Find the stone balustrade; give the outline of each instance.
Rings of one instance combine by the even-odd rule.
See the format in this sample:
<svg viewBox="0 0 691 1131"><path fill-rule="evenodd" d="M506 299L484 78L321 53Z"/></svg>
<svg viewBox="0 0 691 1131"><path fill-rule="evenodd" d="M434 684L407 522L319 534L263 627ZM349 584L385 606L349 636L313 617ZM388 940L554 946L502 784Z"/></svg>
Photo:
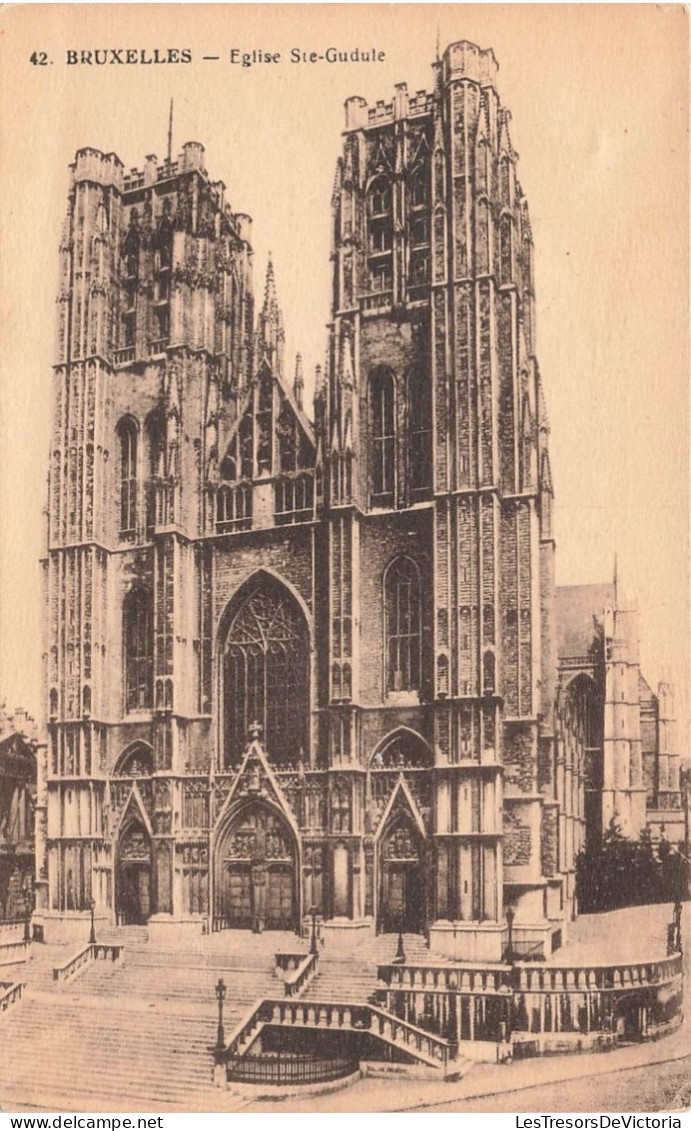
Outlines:
<svg viewBox="0 0 691 1131"><path fill-rule="evenodd" d="M511 970L508 966L496 964L481 967L456 964L395 964L391 963L378 966L378 978L380 985L389 989L413 990L417 992L429 992L438 991L478 993L496 993L504 986L509 985L511 980Z"/></svg>
<svg viewBox="0 0 691 1131"><path fill-rule="evenodd" d="M452 1057L452 1047L448 1041L394 1015L375 1005L356 1005L349 1003L304 1001L290 998L277 999L265 999L258 1004L235 1030L223 1054L226 1063L249 1049L263 1027L268 1026L365 1033L377 1037L385 1043L409 1054L431 1067L445 1069Z"/></svg>
<svg viewBox="0 0 691 1131"><path fill-rule="evenodd" d="M62 967L53 967L53 980L58 983L63 983L72 979L97 960L107 960L116 961L120 959L123 948L120 944L98 943L90 943L70 958Z"/></svg>
<svg viewBox="0 0 691 1131"><path fill-rule="evenodd" d="M14 1004L20 1000L23 992L24 983L12 983L0 982L0 1015L5 1012Z"/></svg>
<svg viewBox="0 0 691 1131"><path fill-rule="evenodd" d="M682 958L679 953L656 961L637 963L623 963L602 965L560 966L517 963L513 968L513 986L516 991L558 993L631 989L640 986L656 986L672 981L682 974Z"/></svg>
<svg viewBox="0 0 691 1131"><path fill-rule="evenodd" d="M298 997L312 980L317 973L318 955L311 953L302 957L301 962L295 967L288 971L284 979L284 993L286 997Z"/></svg>
<svg viewBox="0 0 691 1131"><path fill-rule="evenodd" d="M5 941L0 937L0 966L12 965L24 962L27 960L31 943L22 938Z"/></svg>

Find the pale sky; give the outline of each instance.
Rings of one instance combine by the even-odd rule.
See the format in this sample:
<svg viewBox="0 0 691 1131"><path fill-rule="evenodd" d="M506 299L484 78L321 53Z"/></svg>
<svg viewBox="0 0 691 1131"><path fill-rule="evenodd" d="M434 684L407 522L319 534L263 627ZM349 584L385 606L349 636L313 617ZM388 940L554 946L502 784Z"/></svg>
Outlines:
<svg viewBox="0 0 691 1131"><path fill-rule="evenodd" d="M687 720L689 663L688 144L687 16L681 6L623 5L503 5L281 6L54 6L5 8L0 14L0 138L2 341L0 364L0 699L41 714L42 599L38 561L42 548L57 284L57 253L68 185L67 167L81 145L116 151L127 167L140 166L149 152L165 157L169 98L175 97L173 154L189 139L203 142L210 176L225 181L231 206L254 217L255 287L259 297L270 250L286 325L288 366L300 349L309 376L324 354L328 316L330 198L347 96L390 100L395 82L406 81L409 90L430 89L435 48L464 38L493 49L499 62L498 93L512 113L512 140L520 156L518 175L529 202L535 243L538 353L552 428L551 455L556 494L557 580L561 585L608 580L617 550L622 588L639 597L642 668L653 687L663 677L677 685L680 718ZM65 52L105 48L192 49L190 65L66 66ZM327 47L385 51L384 63L290 63L290 48L323 53ZM281 52L281 62L244 68L228 62L233 48ZM40 49L49 57L45 66L30 64L30 54Z"/></svg>

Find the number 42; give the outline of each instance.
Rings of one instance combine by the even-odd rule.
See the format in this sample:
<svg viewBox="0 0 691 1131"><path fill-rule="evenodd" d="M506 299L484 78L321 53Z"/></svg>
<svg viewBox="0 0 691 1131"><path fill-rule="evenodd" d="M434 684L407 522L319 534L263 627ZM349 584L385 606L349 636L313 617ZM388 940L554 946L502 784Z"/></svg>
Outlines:
<svg viewBox="0 0 691 1131"><path fill-rule="evenodd" d="M30 56L29 60L31 64L36 65L48 65L48 58L47 53L42 51L38 52L34 51Z"/></svg>

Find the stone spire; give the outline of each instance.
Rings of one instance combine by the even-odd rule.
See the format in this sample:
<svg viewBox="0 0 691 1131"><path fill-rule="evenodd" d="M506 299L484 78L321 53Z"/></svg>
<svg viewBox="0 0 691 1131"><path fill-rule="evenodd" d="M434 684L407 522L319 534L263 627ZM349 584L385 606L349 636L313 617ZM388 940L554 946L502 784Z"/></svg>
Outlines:
<svg viewBox="0 0 691 1131"><path fill-rule="evenodd" d="M271 255L269 255L266 277L263 306L259 316L257 332L257 359L260 363L264 358L269 362L276 376L282 376L283 371L284 334L282 314L277 299L273 265Z"/></svg>

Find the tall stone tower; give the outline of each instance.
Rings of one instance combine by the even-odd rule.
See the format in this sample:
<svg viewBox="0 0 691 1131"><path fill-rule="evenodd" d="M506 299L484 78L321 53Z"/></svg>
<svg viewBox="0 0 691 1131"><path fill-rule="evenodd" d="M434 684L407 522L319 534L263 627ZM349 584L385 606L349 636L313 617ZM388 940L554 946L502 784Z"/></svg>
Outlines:
<svg viewBox="0 0 691 1131"><path fill-rule="evenodd" d="M344 145L334 192L334 301L323 447L330 564L330 760L360 767L387 733L421 733L429 752L428 792L418 806L430 813L426 845L434 875L424 896L432 946L457 957L499 958L506 906L515 910L516 929L541 938L565 907L558 857L558 789L554 734L554 692L552 487L547 443L548 424L535 352L532 239L527 203L519 184L508 111L499 103L494 53L464 42L452 45L436 65L434 91L411 94L399 83L391 103L369 107L358 97L347 101ZM377 865L376 828L373 848L365 844L364 913L387 895L387 863ZM402 880L391 880L402 908L413 899ZM397 798L414 812L410 823L425 824L412 799Z"/></svg>
<svg viewBox="0 0 691 1131"><path fill-rule="evenodd" d="M224 185L209 181L201 145L189 143L176 163L148 157L142 170L125 171L117 156L86 147L76 154L62 241L45 577L49 611L46 668L49 748L47 846L42 868L42 906L67 920L95 899L100 914L114 905L114 846L111 839L123 823L133 831L123 851L134 861L144 854L151 865L145 881L131 868L147 911L170 911L173 905L174 809L181 806L174 782L198 757L188 739L194 719L202 736L209 728L211 655L199 598L199 577L208 566L199 539L213 520L208 484L218 473L218 436L229 428L248 384L254 348L249 217L233 214L224 200Z"/></svg>

